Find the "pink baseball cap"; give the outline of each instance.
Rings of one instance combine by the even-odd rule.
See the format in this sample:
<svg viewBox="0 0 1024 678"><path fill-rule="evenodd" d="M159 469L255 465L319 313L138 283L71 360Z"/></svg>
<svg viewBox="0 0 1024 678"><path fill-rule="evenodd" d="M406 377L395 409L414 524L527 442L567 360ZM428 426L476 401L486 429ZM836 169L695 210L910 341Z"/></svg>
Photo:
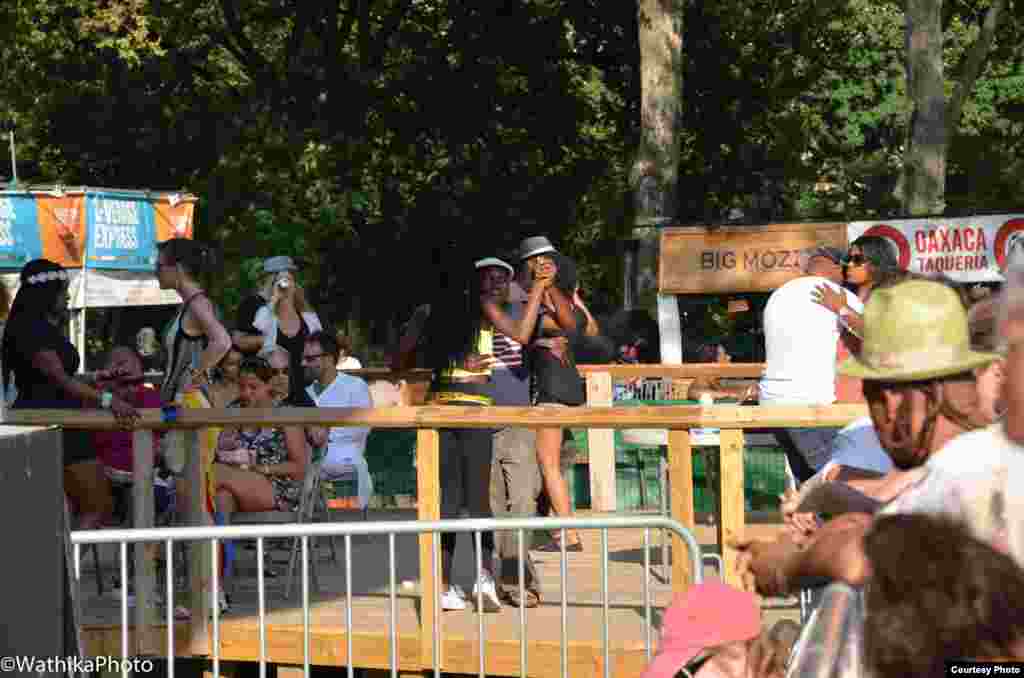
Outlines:
<svg viewBox="0 0 1024 678"><path fill-rule="evenodd" d="M658 652L640 678L674 678L677 672L704 649L736 642L745 641L758 636L761 632L760 611L755 595L732 588L717 580L711 579L690 587L687 591L675 595L663 618L661 635Z"/></svg>

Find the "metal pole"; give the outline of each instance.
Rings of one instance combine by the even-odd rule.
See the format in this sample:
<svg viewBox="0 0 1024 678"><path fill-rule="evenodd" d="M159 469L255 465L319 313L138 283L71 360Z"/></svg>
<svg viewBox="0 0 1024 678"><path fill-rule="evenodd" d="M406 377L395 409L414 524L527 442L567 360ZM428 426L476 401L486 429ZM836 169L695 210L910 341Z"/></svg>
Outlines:
<svg viewBox="0 0 1024 678"><path fill-rule="evenodd" d="M16 162L15 135L13 127L10 131L10 147L12 171L12 175L14 187L17 187L18 183L18 178Z"/></svg>
<svg viewBox="0 0 1024 678"><path fill-rule="evenodd" d="M85 235L83 247L80 289L82 307L81 305L79 320L78 347L80 354L79 372L84 374L86 367L86 316L88 303L87 298L88 291L87 282L89 239L89 228L82 228ZM83 227L88 223L89 197L85 196L85 211Z"/></svg>

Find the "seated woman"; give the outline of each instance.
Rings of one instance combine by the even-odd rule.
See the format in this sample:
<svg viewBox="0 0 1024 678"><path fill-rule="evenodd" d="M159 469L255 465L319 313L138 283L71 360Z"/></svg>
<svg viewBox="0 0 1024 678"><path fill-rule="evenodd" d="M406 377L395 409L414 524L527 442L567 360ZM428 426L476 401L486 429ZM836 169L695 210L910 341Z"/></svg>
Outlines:
<svg viewBox="0 0 1024 678"><path fill-rule="evenodd" d="M742 402L754 399L757 392L756 384L730 386L723 385L718 377L696 377L690 386L687 393L687 400L700 400L702 396L709 395L714 399L734 399ZM716 342L688 342L685 360L690 363L715 363L726 364L731 363L732 358L723 345Z"/></svg>
<svg viewBox="0 0 1024 678"><path fill-rule="evenodd" d="M136 408L160 408L162 404L159 393L155 388L143 383L143 358L135 349L129 346L117 346L110 350L104 365L106 380L97 380L97 387L101 390L109 390L116 397ZM132 432L121 430L105 430L92 433L93 443L106 475L115 485L130 486L133 480L134 457ZM165 479L166 475L158 472L154 479L155 507L157 515L164 513L169 507L173 498L173 482ZM154 433L153 453L158 451L158 434ZM160 466L160 459L154 459L154 465Z"/></svg>
<svg viewBox="0 0 1024 678"><path fill-rule="evenodd" d="M296 511L299 505L302 486L309 454L302 427L287 426L275 428L256 427L252 428L226 429L221 433L216 466L216 504L227 520L236 511L251 512L277 510L284 511ZM275 373L266 359L259 357L246 357L239 367L239 400L242 408L271 408L276 406L272 383Z"/></svg>

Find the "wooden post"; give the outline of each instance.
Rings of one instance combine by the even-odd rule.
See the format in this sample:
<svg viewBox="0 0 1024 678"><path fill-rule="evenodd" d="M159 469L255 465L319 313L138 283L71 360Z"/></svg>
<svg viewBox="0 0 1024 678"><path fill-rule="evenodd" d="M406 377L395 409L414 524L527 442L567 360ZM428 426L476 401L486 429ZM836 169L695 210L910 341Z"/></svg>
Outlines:
<svg viewBox="0 0 1024 678"><path fill-rule="evenodd" d="M424 533L419 536L421 603L420 607L421 627L421 662L425 670L433 667L435 661L433 639L436 632L443 640L441 618L440 616L435 627L435 614L439 599L440 575L440 551L435 555L433 547L434 534ZM416 462L418 493L418 519L426 521L440 520L439 456L440 452L439 433L438 429L418 429L417 434L417 458ZM438 666L443 667L443 641L439 646ZM435 570L439 576L434 576Z"/></svg>
<svg viewBox="0 0 1024 678"><path fill-rule="evenodd" d="M617 511L615 451L614 429L588 429L588 456L592 511ZM587 393L587 407L611 407L613 399L612 375L607 372L586 373Z"/></svg>
<svg viewBox="0 0 1024 678"><path fill-rule="evenodd" d="M670 500L669 507L671 516L691 531L694 527L694 500L692 454L689 429L669 429L668 434L668 449ZM689 569L690 560L686 544L677 535L672 536L672 587L675 592L684 591L693 582L693 574Z"/></svg>
<svg viewBox="0 0 1024 678"><path fill-rule="evenodd" d="M212 560L212 551L208 542L190 542L188 546L189 578L189 607L191 615L187 647L182 649L182 654L205 655L209 653L210 575ZM212 453L207 440L207 429L188 429L180 439L184 440L186 455L185 475L189 488L188 525L201 526L212 524L207 509L207 491L205 475L207 461L204 457ZM172 606L174 601L167 601Z"/></svg>
<svg viewBox="0 0 1024 678"><path fill-rule="evenodd" d="M718 485L716 493L718 505L717 538L721 549L723 570L723 580L728 584L739 588L743 588L736 572L737 551L726 544L743 534L745 519L744 472L744 438L743 431L739 429L722 429L720 435L720 447Z"/></svg>
<svg viewBox="0 0 1024 678"><path fill-rule="evenodd" d="M136 654L143 655L160 653L156 635L158 612L153 595L156 589L155 559L160 545L149 542L136 544L134 548L134 564L136 604L135 611L135 632ZM154 468L153 431L140 429L134 432L132 445L133 457L133 529L154 527ZM128 582L122 582L122 586L126 586Z"/></svg>

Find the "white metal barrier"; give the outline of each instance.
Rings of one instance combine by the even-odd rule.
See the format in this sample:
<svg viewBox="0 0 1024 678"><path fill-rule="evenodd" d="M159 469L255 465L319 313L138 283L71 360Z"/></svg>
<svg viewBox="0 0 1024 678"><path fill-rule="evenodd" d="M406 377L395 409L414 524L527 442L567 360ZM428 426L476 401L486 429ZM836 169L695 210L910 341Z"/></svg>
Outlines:
<svg viewBox="0 0 1024 678"><path fill-rule="evenodd" d="M650 529L673 531L686 544L694 583L702 581L702 561L700 548L693 534L678 522L662 516L610 516L597 518L545 518L477 519L430 521L398 521L209 527L191 527L81 531L71 533L76 581L80 579L80 547L89 544L119 544L121 582L128 582L128 543L164 543L166 565L167 676L174 677L174 568L173 547L176 542L209 541L214 554L211 576L212 644L212 670L215 677L220 675L219 599L220 579L217 548L223 540L256 539L257 585L259 620L260 676L266 676L266 595L264 565L264 540L270 538L299 538L301 543L301 596L302 600L304 675L309 676L310 661L309 538L342 536L344 540L345 606L348 676L354 677L352 618L352 536L357 535L385 536L388 540L388 575L390 660L391 676L398 676L395 541L396 535L433 534L433 561L435 579L441 533L473 533L476 542L477 570L481 565L481 536L484 531L517 531L520 599L525 600L525 532L560 529L562 549L560 556L561 622L561 677L568 678L568 608L566 530L600 530L603 674L610 677L608 529L643 529L643 635L648 663L653 653L653 635L651 593ZM128 587L123 584L120 603L123 676L129 674ZM482 591L478 593L479 676L487 676ZM519 607L520 676L527 676L527 629L525 605ZM433 673L440 678L440 603L434 602Z"/></svg>

